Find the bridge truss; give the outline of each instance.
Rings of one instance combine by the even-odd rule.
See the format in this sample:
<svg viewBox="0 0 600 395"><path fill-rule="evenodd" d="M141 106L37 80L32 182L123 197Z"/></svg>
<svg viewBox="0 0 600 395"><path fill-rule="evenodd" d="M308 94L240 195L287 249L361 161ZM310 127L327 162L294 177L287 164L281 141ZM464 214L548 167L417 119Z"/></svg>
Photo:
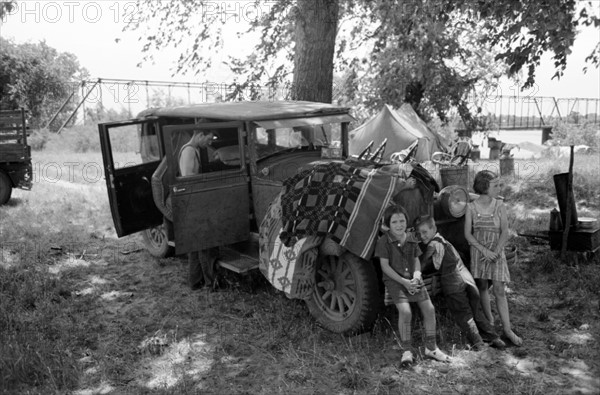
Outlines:
<svg viewBox="0 0 600 395"><path fill-rule="evenodd" d="M167 99L174 98L177 104L187 104L219 101L226 97L233 89L230 84L114 79L99 78L95 80L84 80L74 87L71 94L46 125L50 125L67 106L71 101L78 100L77 104L67 119L58 129L59 133L77 114L83 106L83 122L85 122L85 107L90 105L103 107L118 105L127 108L130 117L142 110L151 107L151 90L167 88ZM489 129L496 130L539 129L550 126L559 121L575 124L591 123L600 126L600 98L563 98L536 96L498 96L488 97L479 105L481 117ZM280 96L286 92L273 92L262 89L269 98Z"/></svg>
<svg viewBox="0 0 600 395"><path fill-rule="evenodd" d="M498 96L492 100L488 99L482 104L480 114L486 118L490 129L496 130L527 129L540 129L544 127L551 126L558 121L579 125L588 123L600 125L600 98L561 98L536 96L532 97Z"/></svg>

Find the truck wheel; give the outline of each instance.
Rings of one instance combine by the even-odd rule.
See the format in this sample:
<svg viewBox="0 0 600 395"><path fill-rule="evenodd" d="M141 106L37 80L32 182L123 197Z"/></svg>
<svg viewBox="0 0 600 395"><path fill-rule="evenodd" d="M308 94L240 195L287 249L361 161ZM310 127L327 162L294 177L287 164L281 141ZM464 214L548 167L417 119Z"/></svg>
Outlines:
<svg viewBox="0 0 600 395"><path fill-rule="evenodd" d="M328 255L319 255L315 289L312 296L307 302L311 315L324 327L332 332L350 335L357 334L370 329L376 318L379 305L379 294L376 273L372 264L350 253L346 252L340 256Z"/></svg>
<svg viewBox="0 0 600 395"><path fill-rule="evenodd" d="M164 224L156 227L144 230L142 233L145 246L152 256L160 258L164 258L169 257L174 255L174 248L168 244L168 239L166 231Z"/></svg>
<svg viewBox="0 0 600 395"><path fill-rule="evenodd" d="M2 171L0 171L0 205L2 205L6 203L10 199L12 192L12 183L9 177Z"/></svg>

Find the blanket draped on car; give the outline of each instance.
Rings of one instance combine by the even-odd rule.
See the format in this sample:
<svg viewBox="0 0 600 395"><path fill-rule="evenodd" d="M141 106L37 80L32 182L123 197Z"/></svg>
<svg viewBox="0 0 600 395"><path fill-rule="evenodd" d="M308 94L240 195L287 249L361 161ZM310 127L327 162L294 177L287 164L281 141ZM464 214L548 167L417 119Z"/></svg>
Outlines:
<svg viewBox="0 0 600 395"><path fill-rule="evenodd" d="M259 268L263 274L275 288L286 293L287 297L305 299L311 296L314 288L317 252L315 247L322 243L322 237L308 237L300 239L292 246L288 247L283 244L279 237L282 229L281 206L281 193L271 204L267 213L261 224L259 232L260 241L259 262Z"/></svg>
<svg viewBox="0 0 600 395"><path fill-rule="evenodd" d="M328 237L359 257L366 259L371 256L378 235L380 220L392 197L402 189L411 171L411 167L404 165L390 165L378 168L366 167L362 162L346 161L319 164L290 178L284 182L281 204L282 228L280 238L285 246L293 246L298 240L308 236L321 236Z"/></svg>
<svg viewBox="0 0 600 395"><path fill-rule="evenodd" d="M353 161L342 163L317 164L309 170L302 172L286 181L282 191L272 203L260 227L260 252L259 269L274 287L286 293L289 298L311 298L315 285L318 250L325 238L329 238L350 252L365 259L370 259L376 242L383 212L397 194L405 188L409 176L416 179L418 188L422 190L421 196L427 200L433 193L432 188L439 189L429 174L418 165L398 164L374 168L371 162L367 165Z"/></svg>

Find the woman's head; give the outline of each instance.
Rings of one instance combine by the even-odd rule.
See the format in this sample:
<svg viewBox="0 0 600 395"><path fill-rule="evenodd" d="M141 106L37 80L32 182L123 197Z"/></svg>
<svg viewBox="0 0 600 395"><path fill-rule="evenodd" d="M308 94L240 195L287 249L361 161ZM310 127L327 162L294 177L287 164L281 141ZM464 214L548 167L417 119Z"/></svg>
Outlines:
<svg viewBox="0 0 600 395"><path fill-rule="evenodd" d="M488 170L484 170L477 173L474 180L473 189L475 193L480 194L487 194L491 185L492 181L497 180L497 175L493 172Z"/></svg>

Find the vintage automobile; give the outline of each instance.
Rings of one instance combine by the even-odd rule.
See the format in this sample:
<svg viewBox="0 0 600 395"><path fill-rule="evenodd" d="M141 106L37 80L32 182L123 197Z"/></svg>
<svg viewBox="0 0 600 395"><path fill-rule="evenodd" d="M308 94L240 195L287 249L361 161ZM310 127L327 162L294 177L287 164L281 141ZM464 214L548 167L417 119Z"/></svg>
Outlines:
<svg viewBox="0 0 600 395"><path fill-rule="evenodd" d="M212 103L146 110L132 120L99 124L99 128L109 200L115 228L119 238L140 231L149 252L158 258L174 253L181 254L208 247L220 247L219 265L241 273L258 267L272 284L290 297L305 299L311 313L322 326L334 332L350 334L367 330L374 321L383 299L376 262L372 258L374 242L380 229L380 218L384 207L392 201L406 206L412 218L422 214L435 214L440 231L465 253L461 219L469 195L464 188L447 188L435 199L437 185L425 170L414 164L380 164L368 152L359 159L348 158L348 126L353 119L348 108L321 103L280 101ZM209 148L199 150L203 172L182 178L178 173L178 154L195 130L212 130L216 137ZM139 138L139 156L120 164L113 149L126 135ZM419 188L406 188L406 179L411 175L419 180ZM315 227L312 232L301 224Z"/></svg>

